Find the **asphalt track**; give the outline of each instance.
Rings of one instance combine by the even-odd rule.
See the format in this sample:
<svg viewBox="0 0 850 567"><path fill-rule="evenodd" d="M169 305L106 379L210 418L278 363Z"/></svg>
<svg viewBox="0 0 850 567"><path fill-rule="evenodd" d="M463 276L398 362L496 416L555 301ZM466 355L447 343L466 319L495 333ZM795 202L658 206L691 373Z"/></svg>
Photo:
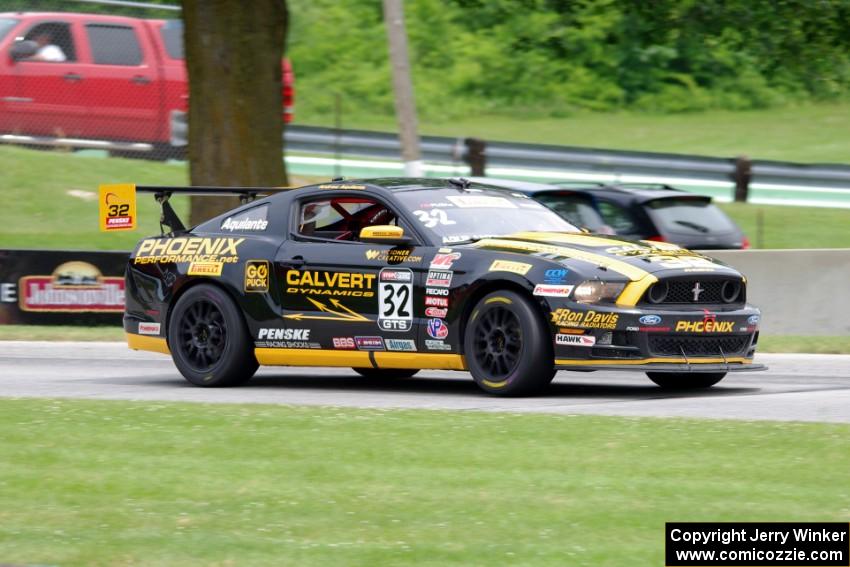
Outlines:
<svg viewBox="0 0 850 567"><path fill-rule="evenodd" d="M410 379L377 381L365 379L347 369L323 368L262 368L249 384L239 388L207 389L192 386L183 380L167 355L131 351L122 343L90 342L0 342L0 398L61 398L147 400L217 403L256 403L377 408L404 408L636 416L682 417L850 423L850 355L763 354L755 359L771 368L763 372L731 374L713 389L696 393L667 393L654 386L642 373L614 372L577 373L561 371L547 391L534 398L495 398L480 392L467 373L424 371Z"/></svg>

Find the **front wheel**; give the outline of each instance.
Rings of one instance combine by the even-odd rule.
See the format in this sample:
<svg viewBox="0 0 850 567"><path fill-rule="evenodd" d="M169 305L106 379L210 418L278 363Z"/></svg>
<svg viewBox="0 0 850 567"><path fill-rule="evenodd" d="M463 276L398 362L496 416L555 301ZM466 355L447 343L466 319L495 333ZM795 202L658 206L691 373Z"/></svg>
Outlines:
<svg viewBox="0 0 850 567"><path fill-rule="evenodd" d="M258 366L242 315L233 301L221 288L207 284L200 284L190 289L178 300L170 317L168 328L168 344L175 364L186 380L195 385L207 387L216 387L237 385L250 379L256 371Z"/></svg>
<svg viewBox="0 0 850 567"><path fill-rule="evenodd" d="M712 373L705 373L651 372L647 372L647 376L656 384L662 388L673 390L700 389L710 388L722 380L726 374L725 372Z"/></svg>
<svg viewBox="0 0 850 567"><path fill-rule="evenodd" d="M529 299L513 291L496 291L487 295L480 300L473 310L464 332L464 349L468 368L477 384L488 393L513 396L533 393L550 382L554 374L553 350L551 337L548 329Z"/></svg>

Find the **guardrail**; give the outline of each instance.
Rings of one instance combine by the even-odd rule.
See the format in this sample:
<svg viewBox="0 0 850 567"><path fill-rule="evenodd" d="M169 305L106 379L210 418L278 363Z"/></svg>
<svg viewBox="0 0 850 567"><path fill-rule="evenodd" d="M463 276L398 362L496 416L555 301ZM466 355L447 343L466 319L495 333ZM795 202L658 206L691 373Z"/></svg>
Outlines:
<svg viewBox="0 0 850 567"><path fill-rule="evenodd" d="M740 174L740 157L723 158L664 153L608 150L577 147L505 142L488 142L483 150L487 168L513 168L645 176L649 178L681 177L695 180L734 183ZM290 125L285 129L286 150L323 155L352 156L390 160L400 160L400 145L396 134L361 130L336 130L329 128ZM753 183L822 187L850 190L850 165L822 164L811 165L759 160L753 160L750 164L750 176ZM472 157L467 150L467 138L423 136L420 140L423 160L436 163L467 164Z"/></svg>
<svg viewBox="0 0 850 567"><path fill-rule="evenodd" d="M804 164L730 157L711 157L679 154L598 149L578 147L504 142L485 142L479 139L421 136L421 147L426 173L439 176L484 175L542 181L578 181L664 183L724 200L732 199L767 204L803 205L850 208L850 164ZM373 177L403 175L398 137L393 133L358 130L338 130L323 127L288 125L285 131L286 161L296 172L305 175L343 175L351 177ZM143 157L155 151L153 144L82 139L38 137L3 133L0 143L64 147L115 152L124 156L136 153Z"/></svg>

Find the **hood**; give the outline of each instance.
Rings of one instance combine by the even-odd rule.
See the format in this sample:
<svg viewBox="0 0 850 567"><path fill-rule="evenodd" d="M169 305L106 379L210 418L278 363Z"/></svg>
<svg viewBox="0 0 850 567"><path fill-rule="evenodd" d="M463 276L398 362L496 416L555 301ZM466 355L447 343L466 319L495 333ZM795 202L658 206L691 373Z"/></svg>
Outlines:
<svg viewBox="0 0 850 567"><path fill-rule="evenodd" d="M632 281L640 280L648 274L663 272L667 275L691 273L716 273L720 275L740 275L737 271L716 260L669 243L625 240L617 237L563 232L520 232L512 235L482 239L470 246L475 248L544 257L557 262L579 261L620 274Z"/></svg>

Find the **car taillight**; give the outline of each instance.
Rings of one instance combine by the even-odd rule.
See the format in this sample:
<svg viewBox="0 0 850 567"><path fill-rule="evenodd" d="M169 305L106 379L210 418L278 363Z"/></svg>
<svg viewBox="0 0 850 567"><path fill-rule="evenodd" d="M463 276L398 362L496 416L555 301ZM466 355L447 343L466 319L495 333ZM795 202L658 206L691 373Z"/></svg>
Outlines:
<svg viewBox="0 0 850 567"><path fill-rule="evenodd" d="M746 235L743 236L742 245L742 249L750 249L751 247L751 243L749 239Z"/></svg>
<svg viewBox="0 0 850 567"><path fill-rule="evenodd" d="M666 240L663 236L659 235L655 235L644 239L644 240L660 242L666 242Z"/></svg>

